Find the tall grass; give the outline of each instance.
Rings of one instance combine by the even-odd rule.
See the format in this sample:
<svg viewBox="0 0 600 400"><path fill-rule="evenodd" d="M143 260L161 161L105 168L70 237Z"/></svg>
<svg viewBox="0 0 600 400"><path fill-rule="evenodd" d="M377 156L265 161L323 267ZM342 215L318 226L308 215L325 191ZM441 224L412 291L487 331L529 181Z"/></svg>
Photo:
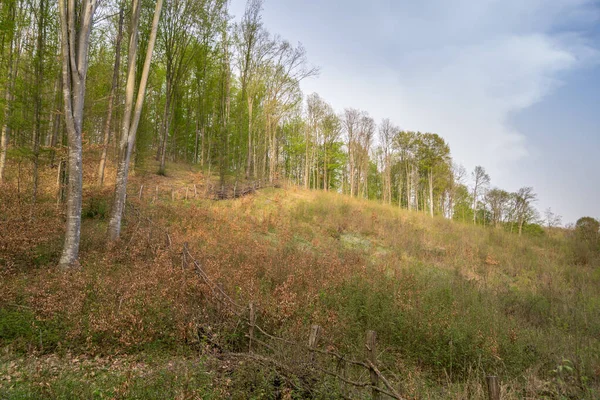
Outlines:
<svg viewBox="0 0 600 400"><path fill-rule="evenodd" d="M600 267L593 256L584 266L577 262L570 239L561 235L519 236L498 229L470 226L336 194L292 189L267 189L256 195L233 201L216 202L201 200L152 202L148 197L138 204L144 215L170 231L174 250L187 243L208 274L242 305L251 301L257 306L261 323L279 335L304 341L310 324L320 324L324 330L324 344L339 350L362 354L365 330L376 329L382 352L380 360L387 370L398 377L405 395L416 398L482 398L482 379L487 373L501 376L505 398L598 398L600 381ZM24 219L4 247L9 250L0 259L3 269L0 296L0 344L19 354L79 352L86 354L135 354L153 352L172 355L192 351L239 350L245 346L244 334L230 317L207 301L211 294L192 271L181 268L181 257L167 249L164 236L131 214L127 216L123 240L108 252L103 234L109 194L91 190L87 197L81 260L84 269L68 276L53 269L60 246L60 230L45 228L45 239L26 244L40 227ZM269 394L269 383L258 378L255 370L240 368L234 380L242 388L244 381ZM50 227L61 226L58 218L42 206L37 211ZM7 206L1 217L7 221L11 213Z"/></svg>

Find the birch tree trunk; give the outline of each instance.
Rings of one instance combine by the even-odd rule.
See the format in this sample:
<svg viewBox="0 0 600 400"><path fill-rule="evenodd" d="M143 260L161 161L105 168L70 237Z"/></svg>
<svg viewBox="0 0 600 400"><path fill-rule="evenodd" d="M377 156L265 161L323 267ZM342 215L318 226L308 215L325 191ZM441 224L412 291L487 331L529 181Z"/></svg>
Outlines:
<svg viewBox="0 0 600 400"><path fill-rule="evenodd" d="M432 169L430 169L429 174L429 196L430 210L430 214L432 218L434 216L434 212L433 193L433 173Z"/></svg>
<svg viewBox="0 0 600 400"><path fill-rule="evenodd" d="M115 48L115 62L111 86L111 90L109 95L107 113L104 128L104 134L103 149L98 170L98 186L102 187L104 182L105 168L111 135L111 125L114 103L115 94L117 89L118 83L120 64L120 54L123 31L124 10L122 5L119 12L119 25Z"/></svg>
<svg viewBox="0 0 600 400"><path fill-rule="evenodd" d="M249 179L254 174L251 170L252 166L252 150L253 152L252 144L253 134L252 136L253 122L253 100L252 96L248 95L247 99L248 111L248 145L246 172L246 179Z"/></svg>
<svg viewBox="0 0 600 400"><path fill-rule="evenodd" d="M79 267L78 257L80 238L82 191L82 132L83 110L85 95L85 87L88 63L89 42L93 19L96 8L96 0L87 0L81 4L80 15L76 15L75 0L58 0L61 25L61 41L64 111L69 148L68 165L69 169L66 231L64 245L59 264L62 268Z"/></svg>
<svg viewBox="0 0 600 400"><path fill-rule="evenodd" d="M158 26L163 0L157 0L145 59L134 108L134 98L136 70L135 66L137 57L139 15L140 17L140 0L133 0L131 33L129 46L128 75L126 87L126 98L121 133L119 159L115 189L115 195L108 230L108 235L111 242L120 239L121 223L126 200L126 193L129 163L133 149L142 109L153 51L156 40Z"/></svg>

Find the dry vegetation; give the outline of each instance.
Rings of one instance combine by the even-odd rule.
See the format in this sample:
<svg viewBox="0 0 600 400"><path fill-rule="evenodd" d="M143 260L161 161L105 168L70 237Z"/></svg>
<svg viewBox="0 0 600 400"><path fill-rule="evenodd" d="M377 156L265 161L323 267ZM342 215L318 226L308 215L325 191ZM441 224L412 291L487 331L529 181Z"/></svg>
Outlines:
<svg viewBox="0 0 600 400"><path fill-rule="evenodd" d="M483 377L491 373L502 377L503 398L594 399L600 396L600 272L597 256L581 265L567 233L558 231L539 237L522 237L499 230L470 226L330 193L288 189L268 189L234 201L172 200L169 194L154 202L150 193L137 200L140 185L169 188L203 182L198 172L172 167L172 177L158 177L139 170L131 185L124 237L119 244L107 251L105 234L111 190L86 189L80 272L63 273L55 268L61 247L62 217L54 202L53 170L47 171L45 198L34 207L26 202L23 189L16 191L15 178L0 195L0 346L0 398L302 398L273 368L230 359L227 354L248 346L237 320L208 301L210 293L191 268L182 268L180 251L184 242L214 280L240 304L256 303L261 324L280 336L304 341L311 323L324 328L324 347L341 352L360 353L366 329L377 330L382 364L396 379L403 397L417 399L484 398ZM330 399L334 394L322 383L315 382L313 397Z"/></svg>

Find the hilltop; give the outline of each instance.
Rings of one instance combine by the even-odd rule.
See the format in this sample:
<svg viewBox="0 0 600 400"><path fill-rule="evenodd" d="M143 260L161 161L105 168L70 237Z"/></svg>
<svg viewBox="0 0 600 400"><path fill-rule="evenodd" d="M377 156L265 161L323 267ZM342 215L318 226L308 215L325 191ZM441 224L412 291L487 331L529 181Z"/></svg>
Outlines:
<svg viewBox="0 0 600 400"><path fill-rule="evenodd" d="M80 270L66 273L55 269L62 245L62 215L56 212L51 183L36 207L26 204L15 190L3 191L0 212L2 235L0 310L0 344L3 349L0 371L0 398L299 398L338 398L342 390L329 378L315 379L306 371L239 357L248 347L247 329L234 310L215 301L221 291L245 312L249 302L256 308L258 323L269 332L287 340L304 342L313 324L322 326L322 349L362 358L366 331L377 331L378 364L404 398L485 398L485 375L499 375L504 399L531 398L597 398L600 394L600 268L596 260L579 264L568 232L557 230L534 236L514 234L500 229L470 225L336 193L301 189L289 184L262 189L235 200L212 201L202 197L206 190L202 173L192 168L171 166L169 176L157 176L139 169L130 183L122 241L108 248L105 236L112 189L85 188ZM207 285L191 260L191 256L219 289ZM293 351L284 355L294 368Z"/></svg>

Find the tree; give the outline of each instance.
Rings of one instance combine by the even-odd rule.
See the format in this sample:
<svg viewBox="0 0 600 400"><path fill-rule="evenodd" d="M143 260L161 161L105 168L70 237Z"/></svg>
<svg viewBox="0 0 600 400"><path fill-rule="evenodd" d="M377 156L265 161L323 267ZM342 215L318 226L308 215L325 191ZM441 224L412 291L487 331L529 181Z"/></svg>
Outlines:
<svg viewBox="0 0 600 400"><path fill-rule="evenodd" d="M278 159L278 152L277 127L283 116L293 110L302 98L299 85L301 81L318 73L318 68L309 66L306 57L306 51L301 44L295 47L286 41L279 41L276 46L274 55L268 67L265 82L265 95L263 107L265 130L268 145L268 149L264 157L268 154L269 162L269 181L273 182L277 173Z"/></svg>
<svg viewBox="0 0 600 400"><path fill-rule="evenodd" d="M32 148L33 146L33 188L32 201L34 204L37 200L39 168L40 144L42 132L41 133L42 109L42 96L44 65L45 46L46 42L47 16L47 12L48 6L45 0L40 0L37 12L37 44L34 64L35 80L34 107L34 130Z"/></svg>
<svg viewBox="0 0 600 400"><path fill-rule="evenodd" d="M399 200L402 199L402 195L403 187L406 197L406 208L410 211L414 204L414 200L416 196L415 171L416 156L418 143L416 132L402 131L397 133L396 137L394 139L394 148L398 155L399 163L398 173L399 187ZM402 178L403 174L405 177L403 185L402 183L403 179Z"/></svg>
<svg viewBox="0 0 600 400"><path fill-rule="evenodd" d="M341 124L338 117L329 104L326 103L325 115L321 123L322 141L323 165L323 187L326 192L330 189L332 181L332 166L335 165L336 156L339 152L339 143L338 141L342 131Z"/></svg>
<svg viewBox="0 0 600 400"><path fill-rule="evenodd" d="M134 109L134 93L136 85L136 65L138 45L138 31L140 15L140 0L133 0L128 57L128 74L126 86L126 92L125 107L121 130L120 148L114 199L108 229L109 240L114 241L120 238L121 222L126 200L126 192L130 159L135 142L141 114L152 56L156 40L157 32L162 6L162 0L157 0L145 59L140 79Z"/></svg>
<svg viewBox="0 0 600 400"><path fill-rule="evenodd" d="M96 0L81 1L71 0L58 0L61 28L62 70L63 83L64 113L69 146L68 169L69 176L68 180L67 215L65 241L59 264L62 268L77 267L80 237L83 169L82 160L82 129L86 79L88 67L88 57L93 18L97 4Z"/></svg>
<svg viewBox="0 0 600 400"><path fill-rule="evenodd" d="M483 167L479 166L476 166L472 174L473 182L474 180L473 193L473 223L476 224L478 205L477 203L482 191L488 186L490 182L490 178Z"/></svg>
<svg viewBox="0 0 600 400"><path fill-rule="evenodd" d="M357 182L358 186L357 190L357 194L362 194L363 197L368 198L368 188L370 164L370 153L376 128L375 121L367 113L363 113L359 121L356 141L355 146L355 160L357 168Z"/></svg>
<svg viewBox="0 0 600 400"><path fill-rule="evenodd" d="M350 108L344 110L343 118L341 118L343 127L346 133L347 141L346 143L349 161L348 169L349 181L349 193L352 198L356 194L356 181L357 167L356 163L357 159L358 145L357 140L362 112L358 110Z"/></svg>
<svg viewBox="0 0 600 400"><path fill-rule="evenodd" d="M514 215L518 228L518 234L521 235L525 224L531 222L536 216L536 210L532 207L532 203L537 199L537 195L533 191L533 187L523 187L513 194L514 200Z"/></svg>
<svg viewBox="0 0 600 400"><path fill-rule="evenodd" d="M205 5L199 0L167 0L164 9L160 32L160 36L166 69L165 74L166 87L165 92L165 100L160 153L160 163L159 172L164 175L168 140L170 135L175 95L179 91L179 86L186 73L198 47L191 46L194 35L198 30L199 26L198 16L201 12L200 6Z"/></svg>
<svg viewBox="0 0 600 400"><path fill-rule="evenodd" d="M429 205L431 218L434 216L434 176L442 177L435 186L439 188L438 192L442 192L448 186L447 184L451 177L451 172L450 151L449 147L444 140L439 135L430 133L418 134L417 149L418 153L417 156L419 160L419 166L422 170L423 175L427 176L429 192Z"/></svg>
<svg viewBox="0 0 600 400"><path fill-rule="evenodd" d="M245 170L246 180L256 173L251 169L256 167L253 162L254 144L253 130L255 117L254 106L258 92L261 90L263 76L265 72L265 68L273 54L275 43L263 26L261 19L261 15L263 0L248 0L242 22L236 27L236 39L238 63L241 85L241 100L247 104L247 148ZM242 125L240 122L240 130Z"/></svg>
<svg viewBox="0 0 600 400"><path fill-rule="evenodd" d="M382 168L383 168L382 174L384 186L383 195L383 201L391 205L392 197L392 184L391 180L392 158L392 147L393 141L399 129L392 124L389 119L385 118L381 123L379 127L379 139L382 152L383 164Z"/></svg>
<svg viewBox="0 0 600 400"><path fill-rule="evenodd" d="M582 241L592 243L597 241L599 237L600 231L600 223L598 220L591 217L583 217L578 219L575 225L575 231L578 238Z"/></svg>
<svg viewBox="0 0 600 400"><path fill-rule="evenodd" d="M485 194L485 203L489 206L490 210L491 220L492 225L496 227L504 220L508 205L510 201L510 193L504 190L498 188L494 188Z"/></svg>
<svg viewBox="0 0 600 400"><path fill-rule="evenodd" d="M0 185L4 182L7 152L8 148L10 132L10 122L12 114L15 84L17 73L18 58L20 50L19 37L16 33L17 10L21 5L15 0L3 2L0 6L0 17L7 23L2 25L0 32L2 45L2 55L5 59L6 69L6 80L4 84L4 107L1 130L0 143ZM8 50L5 56L4 44L8 42Z"/></svg>
<svg viewBox="0 0 600 400"><path fill-rule="evenodd" d="M546 226L549 229L560 226L562 222L562 216L558 215L553 212L551 208L547 208L544 213L545 220Z"/></svg>
<svg viewBox="0 0 600 400"><path fill-rule="evenodd" d="M121 45L123 33L124 9L123 5L121 5L119 13L118 32L115 41L115 57L112 81L108 102L108 107L104 127L104 136L102 152L98 170L98 185L103 186L104 181L105 167L107 158L108 148L111 136L111 124L115 97L119 79Z"/></svg>

